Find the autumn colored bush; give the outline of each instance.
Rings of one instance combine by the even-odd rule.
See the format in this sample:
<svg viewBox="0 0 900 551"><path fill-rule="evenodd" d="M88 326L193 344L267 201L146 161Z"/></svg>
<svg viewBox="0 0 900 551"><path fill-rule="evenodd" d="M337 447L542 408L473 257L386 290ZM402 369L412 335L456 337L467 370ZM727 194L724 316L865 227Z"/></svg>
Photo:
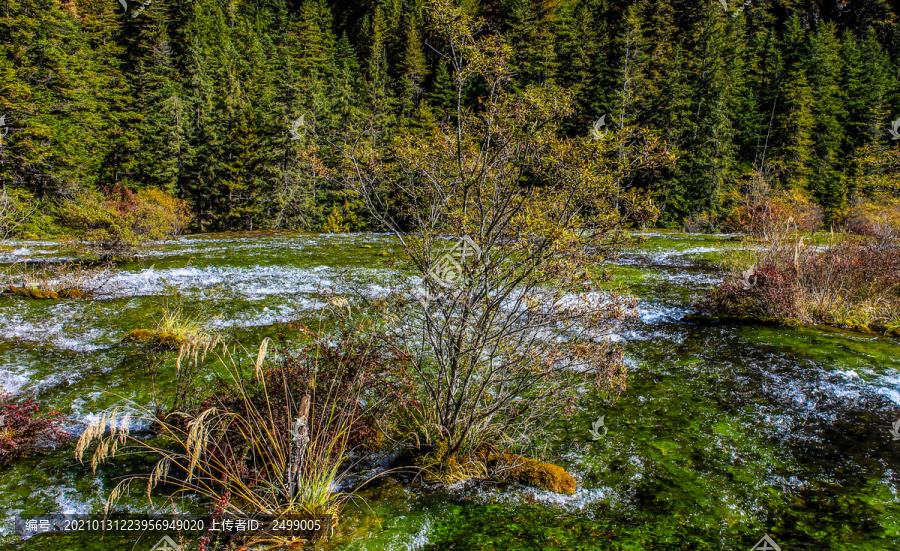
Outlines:
<svg viewBox="0 0 900 551"><path fill-rule="evenodd" d="M57 411L51 411L45 414L40 414L40 404L29 399L19 404L9 403L9 395L1 395L0 400L0 466L18 457L30 455L39 451L43 448L69 439L69 435L62 428L62 414Z"/></svg>
<svg viewBox="0 0 900 551"><path fill-rule="evenodd" d="M808 244L802 237L794 236L791 240L770 241L748 252L738 252L746 269L735 268L733 274L711 291L701 305L709 313L722 315L760 317L805 324L833 324L863 329L882 328L893 331L900 326L900 248L897 244L871 239L855 239L839 235L823 245ZM741 261L733 259L732 265L740 267Z"/></svg>
<svg viewBox="0 0 900 551"><path fill-rule="evenodd" d="M739 192L733 193L730 202L733 206L723 225L728 230L759 236L772 236L786 232L807 231L815 231L821 228L824 214L824 210L805 193L797 189L783 190L774 189L772 182L775 176L769 171L758 171L743 181Z"/></svg>
<svg viewBox="0 0 900 551"><path fill-rule="evenodd" d="M77 239L102 256L113 256L128 252L144 242L175 237L185 230L191 219L186 202L175 198L160 190L150 189L135 191L121 186L109 190L105 193L88 190L81 191L59 205L57 215L62 225L72 231Z"/></svg>
<svg viewBox="0 0 900 551"><path fill-rule="evenodd" d="M642 172L675 165L675 155L663 138L649 129L624 124L604 131L600 120L577 136L566 130L567 121L576 120L576 103L571 92L550 86L514 86L514 47L451 0L434 0L427 11L429 31L440 37L456 100L440 121L424 130L399 132L387 151L371 148L380 138L372 133L343 149L348 185L360 196L374 221L393 232L406 255L398 255L398 271L414 276L391 287L396 321L386 329L410 355L418 407L410 410L409 439L435 449L426 460L436 480L451 482L481 471L473 455L480 444L490 441L517 451L542 445L544 430L577 401L589 384L613 395L625 388L626 371L606 338L615 324L634 313L632 299L622 293L585 293L586 274L631 241L630 227L645 227L660 215L651 194L626 184ZM475 89L484 91L472 106L461 103Z"/></svg>
<svg viewBox="0 0 900 551"><path fill-rule="evenodd" d="M847 218L843 224L843 228L847 231L854 234L873 237L885 240L894 240L900 238L900 198L888 196L859 201L852 207Z"/></svg>

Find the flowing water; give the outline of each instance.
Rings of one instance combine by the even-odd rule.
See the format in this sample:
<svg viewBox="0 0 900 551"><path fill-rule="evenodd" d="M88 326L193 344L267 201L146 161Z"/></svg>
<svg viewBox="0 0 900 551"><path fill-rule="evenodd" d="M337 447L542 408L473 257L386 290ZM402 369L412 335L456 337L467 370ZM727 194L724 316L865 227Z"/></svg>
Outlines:
<svg viewBox="0 0 900 551"><path fill-rule="evenodd" d="M640 298L640 321L619 331L630 369L628 388L615 402L598 395L579 415L559 420L547 435L553 460L577 476L580 489L568 497L524 487L506 486L432 490L385 480L365 489L346 507L329 550L413 550L686 549L747 550L767 533L784 550L900 550L900 442L889 431L900 416L900 340L828 329L741 325L695 325L679 321L697 298L721 277L713 262L721 250L738 245L734 237L651 232L644 243L622 255L609 269ZM164 388L173 371L174 357L120 342L127 331L154 326L166 303L176 294L186 310L251 347L277 322L306 317L322 305L322 292L346 292L350 281L374 295L384 291L376 282L389 271L387 260L399 251L389 235L230 234L194 236L161 245L145 262L126 265L106 286L107 299L42 301L0 296L0 388L20 398L36 396L44 407L58 409L73 420L85 421L129 400L148 405L155 387ZM150 468L146 458L118 459L94 472L74 460L73 445L63 445L45 455L18 460L0 470L0 530L9 534L12 516L96 512L122 475ZM23 542L7 536L8 549L150 549L154 541L89 537L35 537ZM59 258L63 250L53 242L22 242L0 253L0 263ZM592 421L604 414L607 433L595 441L589 432ZM149 507L137 494L125 501L134 511Z"/></svg>

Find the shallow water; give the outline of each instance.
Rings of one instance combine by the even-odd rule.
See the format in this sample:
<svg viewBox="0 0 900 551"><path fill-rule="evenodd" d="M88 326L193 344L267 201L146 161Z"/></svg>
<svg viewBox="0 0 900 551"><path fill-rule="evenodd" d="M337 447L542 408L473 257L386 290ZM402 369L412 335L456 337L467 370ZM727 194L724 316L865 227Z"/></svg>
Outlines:
<svg viewBox="0 0 900 551"><path fill-rule="evenodd" d="M744 325L698 326L679 322L694 300L720 277L713 262L720 250L740 245L734 237L653 233L639 246L620 256L609 270L640 297L640 321L619 331L631 370L627 389L615 403L596 395L587 410L558 422L547 435L552 457L580 479L575 496L561 496L523 487L462 488L436 491L385 481L364 490L346 509L330 548L347 550L466 549L749 549L766 533L784 549L900 550L900 441L892 440L890 425L900 417L900 340L833 330ZM193 236L159 246L145 262L130 264L105 287L108 299L91 301L36 301L0 296L0 384L8 393L31 396L77 420L86 420L119 403L150 401L152 383L163 386L172 373L172 354L152 354L120 340L130 330L152 326L172 293L180 294L185 308L250 345L275 323L309 315L322 304L322 292L347 292L351 282L373 296L385 291L377 282L390 271L387 261L399 251L388 235L343 235L258 234ZM0 469L0 512L4 518L62 512L97 512L120 475L147 467L145 463L116 461L94 474L74 461L72 446L62 446L48 455L19 461ZM35 537L10 549L149 549L153 542ZM2 253L0 263L65 256L54 242L28 242ZM592 420L604 414L608 433L595 442L589 433ZM147 508L146 499L136 496L125 502L133 509Z"/></svg>

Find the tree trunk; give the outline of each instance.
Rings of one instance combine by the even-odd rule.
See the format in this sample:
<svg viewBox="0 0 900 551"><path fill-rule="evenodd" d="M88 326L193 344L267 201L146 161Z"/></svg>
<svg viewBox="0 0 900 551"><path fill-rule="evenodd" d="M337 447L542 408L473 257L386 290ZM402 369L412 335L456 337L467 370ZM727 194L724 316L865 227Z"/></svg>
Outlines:
<svg viewBox="0 0 900 551"><path fill-rule="evenodd" d="M289 489L289 497L293 501L300 492L302 483L302 476L309 439L309 431L308 420L311 398L308 392L302 397L297 415L291 428L291 451L287 485Z"/></svg>

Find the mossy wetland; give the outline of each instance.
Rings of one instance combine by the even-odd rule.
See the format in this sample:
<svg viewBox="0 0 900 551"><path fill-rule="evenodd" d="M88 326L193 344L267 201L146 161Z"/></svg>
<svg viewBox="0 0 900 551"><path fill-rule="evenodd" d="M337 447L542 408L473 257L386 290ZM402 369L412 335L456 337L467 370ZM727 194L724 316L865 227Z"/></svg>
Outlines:
<svg viewBox="0 0 900 551"><path fill-rule="evenodd" d="M614 337L623 343L629 372L626 389L615 401L602 394L590 397L590 406L560 419L547 431L544 460L562 466L578 480L574 494L556 493L516 484L460 485L442 489L383 476L364 487L345 505L333 538L317 547L332 550L541 550L748 549L766 533L785 550L886 550L900 548L900 446L889 430L900 415L900 339L836 329L744 324L693 324L682 321L698 298L724 276L715 261L724 249L742 246L739 236L647 232L642 241L605 266L611 287L627 285L638 298L639 319L619 326ZM174 375L176 352L122 340L132 331L157 327L166 304L177 294L185 313L211 331L251 346L276 332L276 324L309 316L333 294L363 292L378 296L392 271L391 258L403 253L391 236L379 234L253 234L194 235L155 246L140 262L121 264L104 298L41 300L11 295L0 296L0 386L15 397L34 397L45 408L60 410L73 428L128 400L147 406ZM75 461L72 443L0 466L0 509L6 549L149 549L153 541L111 534L99 542L97 535L38 536L22 542L12 534L12 516L103 512L103 503L121 475L151 468L151 460L133 456L103 464L96 473ZM65 254L57 243L30 241L1 252L4 263L58 259ZM147 497L138 489L119 503L133 511L147 511ZM604 430L592 436L592 425L602 415Z"/></svg>

